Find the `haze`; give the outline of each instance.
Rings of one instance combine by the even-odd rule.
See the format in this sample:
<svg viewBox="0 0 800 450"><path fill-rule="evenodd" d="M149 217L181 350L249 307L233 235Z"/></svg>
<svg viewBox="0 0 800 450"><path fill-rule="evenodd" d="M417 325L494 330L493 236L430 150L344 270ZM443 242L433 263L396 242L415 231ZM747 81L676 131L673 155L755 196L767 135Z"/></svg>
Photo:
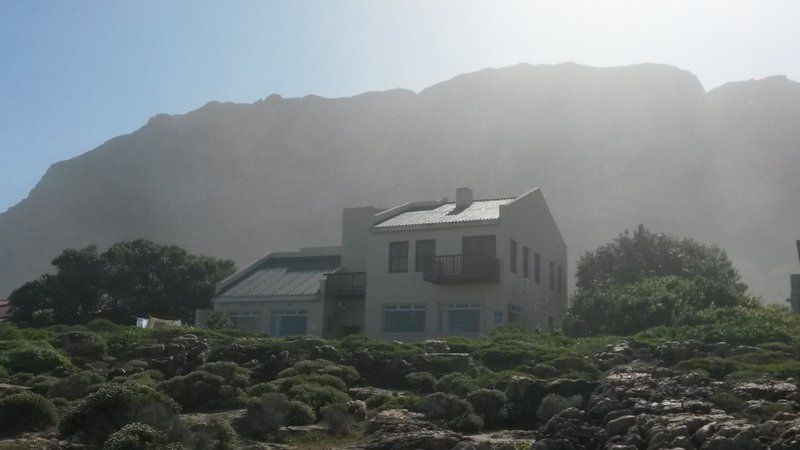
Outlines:
<svg viewBox="0 0 800 450"><path fill-rule="evenodd" d="M364 2L83 2L3 2L0 12L0 212L22 200L52 163L76 156L117 135L135 130L156 113L185 113L211 100L251 102L275 92L288 97L314 94L332 97L400 87L416 90L461 73L524 62L549 63L572 61L595 66L615 66L646 62L673 64L697 74L707 90L726 82L781 74L800 79L800 53L793 51L800 37L796 22L800 15L799 2L679 2L528 2Z"/></svg>

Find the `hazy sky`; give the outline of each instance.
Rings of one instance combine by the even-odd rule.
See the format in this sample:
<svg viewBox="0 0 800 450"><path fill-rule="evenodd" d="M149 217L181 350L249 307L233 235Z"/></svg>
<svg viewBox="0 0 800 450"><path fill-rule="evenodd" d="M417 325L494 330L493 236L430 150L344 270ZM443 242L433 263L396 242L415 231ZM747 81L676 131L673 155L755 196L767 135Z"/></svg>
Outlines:
<svg viewBox="0 0 800 450"><path fill-rule="evenodd" d="M573 61L598 67L653 62L672 64L694 72L709 90L725 82L783 74L800 81L800 1L586 1L364 1L208 2L198 1L23 1L0 0L0 213L25 197L51 163L81 154L115 136L135 130L157 113L185 113L211 100L251 102L275 92L286 97L313 94L344 97L364 91L404 87L417 90L464 72L525 62L534 64Z"/></svg>

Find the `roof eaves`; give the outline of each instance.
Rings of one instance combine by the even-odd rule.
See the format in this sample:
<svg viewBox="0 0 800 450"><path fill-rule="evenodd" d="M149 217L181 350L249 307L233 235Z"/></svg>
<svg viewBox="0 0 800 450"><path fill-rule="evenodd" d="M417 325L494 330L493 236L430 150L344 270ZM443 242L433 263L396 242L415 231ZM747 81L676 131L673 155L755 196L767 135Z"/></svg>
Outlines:
<svg viewBox="0 0 800 450"><path fill-rule="evenodd" d="M378 227L373 227L373 231L379 232L404 231L437 228L435 229L471 226L477 226L492 225L500 223L500 218L495 218L493 219L469 220L420 224L408 224L388 226Z"/></svg>

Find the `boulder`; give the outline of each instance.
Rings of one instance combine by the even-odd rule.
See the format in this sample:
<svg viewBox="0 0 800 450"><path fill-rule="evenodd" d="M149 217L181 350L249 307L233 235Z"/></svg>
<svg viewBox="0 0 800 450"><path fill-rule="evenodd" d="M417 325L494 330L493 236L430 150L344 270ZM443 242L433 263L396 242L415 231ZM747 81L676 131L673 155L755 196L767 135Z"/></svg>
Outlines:
<svg viewBox="0 0 800 450"><path fill-rule="evenodd" d="M625 434L628 430L628 429L636 424L636 417L632 415L625 415L609 421L606 425L606 436L608 437Z"/></svg>

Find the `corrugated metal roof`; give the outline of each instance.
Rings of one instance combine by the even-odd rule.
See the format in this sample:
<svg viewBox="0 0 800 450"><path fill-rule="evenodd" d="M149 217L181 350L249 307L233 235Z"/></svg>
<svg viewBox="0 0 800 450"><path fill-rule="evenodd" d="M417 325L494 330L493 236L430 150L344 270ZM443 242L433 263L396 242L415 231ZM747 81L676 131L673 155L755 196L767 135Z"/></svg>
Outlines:
<svg viewBox="0 0 800 450"><path fill-rule="evenodd" d="M281 258L268 259L246 276L216 296L219 297L267 297L316 295L319 290L320 283L324 275L332 272L340 266L340 258L336 256L321 256L316 257Z"/></svg>
<svg viewBox="0 0 800 450"><path fill-rule="evenodd" d="M412 209L401 213L375 225L374 228L379 230L386 229L453 223L493 221L499 219L499 207L511 202L515 198L506 198L502 199L475 200L468 207L461 209L456 209L456 203L446 203L439 206Z"/></svg>

